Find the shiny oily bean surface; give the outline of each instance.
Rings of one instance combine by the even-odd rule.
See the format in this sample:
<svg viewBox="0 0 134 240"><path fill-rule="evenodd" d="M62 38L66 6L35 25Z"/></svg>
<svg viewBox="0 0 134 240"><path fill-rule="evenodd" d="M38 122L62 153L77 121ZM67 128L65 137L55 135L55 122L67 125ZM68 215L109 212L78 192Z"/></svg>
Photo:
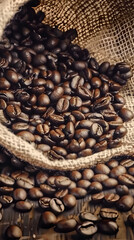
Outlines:
<svg viewBox="0 0 134 240"><path fill-rule="evenodd" d="M96 225L94 225L96 224L90 221L87 221L83 223L77 227L77 232L82 236L88 237L89 235L89 237L96 233L98 229Z"/></svg>
<svg viewBox="0 0 134 240"><path fill-rule="evenodd" d="M102 218L109 219L113 219L113 220L117 218L119 214L117 210L109 208L101 208L100 212L99 213Z"/></svg>
<svg viewBox="0 0 134 240"><path fill-rule="evenodd" d="M75 230L75 229L77 225L77 221L75 219L71 218L69 219L63 219L57 222L56 226L56 230L59 232L64 232L62 233L70 232L74 230Z"/></svg>
<svg viewBox="0 0 134 240"><path fill-rule="evenodd" d="M17 201L15 205L15 208L18 210L23 212L30 211L33 206L33 204L29 201Z"/></svg>

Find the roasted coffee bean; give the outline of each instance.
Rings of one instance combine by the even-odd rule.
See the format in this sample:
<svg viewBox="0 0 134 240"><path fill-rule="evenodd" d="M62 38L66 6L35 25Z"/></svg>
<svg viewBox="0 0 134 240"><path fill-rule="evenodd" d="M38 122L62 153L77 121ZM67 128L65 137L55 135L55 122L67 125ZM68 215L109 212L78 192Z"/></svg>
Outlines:
<svg viewBox="0 0 134 240"><path fill-rule="evenodd" d="M61 113L67 111L69 108L69 100L65 98L64 99L63 97L59 99L56 106L56 110Z"/></svg>
<svg viewBox="0 0 134 240"><path fill-rule="evenodd" d="M66 155L66 159L76 159L77 158L77 154L75 153L71 153Z"/></svg>
<svg viewBox="0 0 134 240"><path fill-rule="evenodd" d="M115 65L115 69L113 70L118 71L121 73L125 73L130 71L130 67L127 63L123 62L120 62Z"/></svg>
<svg viewBox="0 0 134 240"><path fill-rule="evenodd" d="M32 180L30 178L22 177L24 176L19 176L16 181L16 184L20 187L25 189L29 189L33 188L34 184Z"/></svg>
<svg viewBox="0 0 134 240"><path fill-rule="evenodd" d="M48 209L49 207L51 198L47 197L43 197L39 199L39 206L44 209Z"/></svg>
<svg viewBox="0 0 134 240"><path fill-rule="evenodd" d="M7 115L11 118L15 118L19 116L21 112L21 110L19 106L17 105L8 105L6 109L5 110Z"/></svg>
<svg viewBox="0 0 134 240"><path fill-rule="evenodd" d="M81 212L79 216L80 220L84 221L88 221L97 222L98 221L98 217L90 212L86 212L88 211L84 212Z"/></svg>
<svg viewBox="0 0 134 240"><path fill-rule="evenodd" d="M103 173L104 174L101 173L97 173L99 174L95 174L92 178L92 181L102 182L107 179L108 179L108 176L107 175Z"/></svg>
<svg viewBox="0 0 134 240"><path fill-rule="evenodd" d="M90 129L93 123L92 121L88 120L82 120L78 122L77 128L84 129Z"/></svg>
<svg viewBox="0 0 134 240"><path fill-rule="evenodd" d="M63 212L65 207L64 206L61 200L57 198L52 198L50 201L50 207L55 213L59 213Z"/></svg>
<svg viewBox="0 0 134 240"><path fill-rule="evenodd" d="M25 200L27 196L27 192L22 188L16 188L13 192L13 197L15 201L24 201Z"/></svg>
<svg viewBox="0 0 134 240"><path fill-rule="evenodd" d="M76 170L74 170L70 172L69 177L71 180L76 182L80 180L82 178L82 174L78 171Z"/></svg>
<svg viewBox="0 0 134 240"><path fill-rule="evenodd" d="M90 130L90 134L94 137L92 138L100 137L103 133L103 128L101 127L102 126L97 123L93 123L91 126Z"/></svg>
<svg viewBox="0 0 134 240"><path fill-rule="evenodd" d="M90 99L91 100L92 96L92 94L90 90L83 86L78 86L77 88L77 92L78 96L82 98L84 100L89 100ZM88 102L88 106L92 105L91 104L91 101L90 101Z"/></svg>
<svg viewBox="0 0 134 240"><path fill-rule="evenodd" d="M99 111L107 108L111 100L111 99L108 95L107 97L103 97L96 100L93 105L93 109L96 111Z"/></svg>
<svg viewBox="0 0 134 240"><path fill-rule="evenodd" d="M129 159L125 159L120 162L120 165L125 166L123 167L129 168L133 166L134 166L134 162L130 157Z"/></svg>
<svg viewBox="0 0 134 240"><path fill-rule="evenodd" d="M130 167L128 170L128 173L133 176L134 176L134 167Z"/></svg>
<svg viewBox="0 0 134 240"><path fill-rule="evenodd" d="M99 231L103 233L113 235L111 234L116 234L118 231L118 227L117 223L111 220L101 220L98 225L98 227Z"/></svg>
<svg viewBox="0 0 134 240"><path fill-rule="evenodd" d="M82 86L83 86L84 82L84 78L80 77L81 76L77 75L73 77L70 85L73 90L77 89L77 87Z"/></svg>
<svg viewBox="0 0 134 240"><path fill-rule="evenodd" d="M0 89L6 90L10 89L11 84L10 83L6 78L2 77L0 79Z"/></svg>
<svg viewBox="0 0 134 240"><path fill-rule="evenodd" d="M84 120L85 118L84 114L77 110L75 110L71 112L72 114L76 119L76 120L81 121L79 120Z"/></svg>
<svg viewBox="0 0 134 240"><path fill-rule="evenodd" d="M0 99L0 109L5 110L7 106L7 105L6 101L2 99Z"/></svg>
<svg viewBox="0 0 134 240"><path fill-rule="evenodd" d="M111 188L115 188L117 186L118 182L116 179L112 178L107 178L109 179L104 180L102 183L104 187L110 189Z"/></svg>
<svg viewBox="0 0 134 240"><path fill-rule="evenodd" d="M56 216L54 215L55 214L50 211L44 211L46 212L42 213L41 218L41 220L44 226L46 226L50 227L56 224L57 220Z"/></svg>
<svg viewBox="0 0 134 240"><path fill-rule="evenodd" d="M75 130L74 128L74 124L72 122L68 122L64 130L64 132L67 138L69 139L73 138Z"/></svg>
<svg viewBox="0 0 134 240"><path fill-rule="evenodd" d="M107 147L107 142L105 139L104 141L100 141L100 142L95 144L94 147L94 151L97 152L104 151Z"/></svg>
<svg viewBox="0 0 134 240"><path fill-rule="evenodd" d="M57 141L62 141L65 137L64 133L58 128L55 129L50 131L50 135L52 139L52 140Z"/></svg>
<svg viewBox="0 0 134 240"><path fill-rule="evenodd" d="M78 157L86 157L92 155L92 150L88 148L86 149L85 149L81 151L78 153Z"/></svg>
<svg viewBox="0 0 134 240"><path fill-rule="evenodd" d="M125 173L123 174L118 176L118 180L120 183L125 185L129 187L133 187L134 185L134 177L129 174Z"/></svg>
<svg viewBox="0 0 134 240"><path fill-rule="evenodd" d="M91 84L93 88L100 88L101 84L102 84L101 79L97 77L93 77L91 80Z"/></svg>
<svg viewBox="0 0 134 240"><path fill-rule="evenodd" d="M54 188L46 184L41 184L40 187L41 191L48 196L51 196L55 194L56 190L56 188Z"/></svg>
<svg viewBox="0 0 134 240"><path fill-rule="evenodd" d="M6 230L5 234L8 239L13 239L16 240L14 239L19 240L22 236L22 231L20 227L16 225L12 225L8 226L8 228Z"/></svg>
<svg viewBox="0 0 134 240"><path fill-rule="evenodd" d="M0 174L0 184L8 186L12 186L16 183L15 182L13 178L8 176L4 174Z"/></svg>
<svg viewBox="0 0 134 240"><path fill-rule="evenodd" d="M96 203L100 203L104 198L104 193L102 192L98 193L96 193L91 195L91 200Z"/></svg>
<svg viewBox="0 0 134 240"><path fill-rule="evenodd" d="M71 108L73 109L77 109L81 107L82 105L82 101L80 97L75 96L71 97L71 98L69 102Z"/></svg>
<svg viewBox="0 0 134 240"><path fill-rule="evenodd" d="M3 186L1 187L0 188L0 192L1 194L5 194L6 195L7 194L8 196L8 194L13 192L14 188L12 187L7 186Z"/></svg>
<svg viewBox="0 0 134 240"><path fill-rule="evenodd" d="M111 193L107 193L104 197L105 201L108 205L112 205L116 203L120 198L118 194Z"/></svg>
<svg viewBox="0 0 134 240"><path fill-rule="evenodd" d="M55 183L58 188L67 188L71 183L71 181L68 177L64 176L57 176L55 179Z"/></svg>
<svg viewBox="0 0 134 240"><path fill-rule="evenodd" d="M75 187L75 188L70 189L70 193L76 197L78 199L83 198L87 195L87 191L84 189L79 187Z"/></svg>
<svg viewBox="0 0 134 240"><path fill-rule="evenodd" d="M126 173L126 168L120 165L119 166L112 168L112 170L110 172L110 177L115 178L119 178L117 177L123 174Z"/></svg>
<svg viewBox="0 0 134 240"><path fill-rule="evenodd" d="M77 139L84 138L82 139L87 139L89 135L89 130L84 128L82 129L77 129L75 132L75 138Z"/></svg>
<svg viewBox="0 0 134 240"><path fill-rule="evenodd" d="M43 151L41 152L46 152L50 151L51 147L49 145L45 144L38 144L37 149ZM36 141L37 143L37 138ZM36 137L36 136L35 135L35 137Z"/></svg>
<svg viewBox="0 0 134 240"><path fill-rule="evenodd" d="M32 60L33 66L37 67L42 65L46 63L46 57L42 54L36 54L35 57L34 55Z"/></svg>
<svg viewBox="0 0 134 240"><path fill-rule="evenodd" d="M15 208L19 211L26 212L31 210L33 206L33 204L29 201L17 201L15 205Z"/></svg>
<svg viewBox="0 0 134 240"><path fill-rule="evenodd" d="M19 136L25 140L29 142L34 142L35 140L35 138L33 134L28 131L19 131L21 132L17 133L17 136Z"/></svg>
<svg viewBox="0 0 134 240"><path fill-rule="evenodd" d="M50 122L51 120L53 124L57 125L64 124L64 117L60 115L59 115L54 114L50 115L49 119L50 117Z"/></svg>
<svg viewBox="0 0 134 240"><path fill-rule="evenodd" d="M107 174L108 175L110 171L110 170L106 165L102 163L98 163L95 167L94 170L96 173Z"/></svg>
<svg viewBox="0 0 134 240"><path fill-rule="evenodd" d="M118 162L117 160L113 159L110 160L106 163L110 169L117 167L119 163ZM115 171L115 170L114 169L114 171Z"/></svg>
<svg viewBox="0 0 134 240"><path fill-rule="evenodd" d="M36 177L36 181L37 185L39 185L45 183L48 177L48 174L41 171L39 171L36 175L35 179Z"/></svg>
<svg viewBox="0 0 134 240"><path fill-rule="evenodd" d="M134 201L133 197L130 195L125 195L121 197L116 204L117 208L121 211L128 211L133 207Z"/></svg>
<svg viewBox="0 0 134 240"><path fill-rule="evenodd" d="M131 111L126 108L122 108L119 112L119 116L123 119L124 122L130 121L134 116L132 111Z"/></svg>
<svg viewBox="0 0 134 240"><path fill-rule="evenodd" d="M63 219L57 222L56 227L56 229L55 230L59 232L63 232L64 233L74 231L77 225L77 221L73 218L69 218L71 219Z"/></svg>
<svg viewBox="0 0 134 240"><path fill-rule="evenodd" d="M95 234L96 233L98 229L96 225L91 221L87 221L83 223L77 227L77 232L81 235L85 237L89 237Z"/></svg>
<svg viewBox="0 0 134 240"><path fill-rule="evenodd" d="M134 213L132 213L128 215L127 220L127 221L130 225L134 225Z"/></svg>
<svg viewBox="0 0 134 240"><path fill-rule="evenodd" d="M28 194L31 199L35 200L40 198L43 197L43 194L41 190L39 189L41 188L34 187L30 189L29 188Z"/></svg>
<svg viewBox="0 0 134 240"><path fill-rule="evenodd" d="M71 182L71 183L68 188L69 189L75 188L76 186L76 182L72 181Z"/></svg>
<svg viewBox="0 0 134 240"><path fill-rule="evenodd" d="M8 81L12 83L17 83L18 81L18 75L14 70L10 69L9 69L5 71L5 76Z"/></svg>
<svg viewBox="0 0 134 240"><path fill-rule="evenodd" d="M47 180L47 184L52 187L56 187L55 180L57 176L52 176L54 175L50 176L49 176Z"/></svg>
<svg viewBox="0 0 134 240"><path fill-rule="evenodd" d="M26 178L26 180L29 176L29 173L24 171L18 170L16 171L15 171L11 173L11 177L16 180L22 178L22 179Z"/></svg>
<svg viewBox="0 0 134 240"><path fill-rule="evenodd" d="M0 198L0 203L1 203L3 207L9 207L9 205L13 202L13 198L11 196L5 195L1 195Z"/></svg>
<svg viewBox="0 0 134 240"><path fill-rule="evenodd" d="M50 98L52 101L56 101L60 99L64 93L64 91L63 87L59 87L61 86L57 87L59 86L55 87L55 88L50 96Z"/></svg>
<svg viewBox="0 0 134 240"><path fill-rule="evenodd" d="M118 195L123 196L124 195L128 195L129 194L129 190L127 186L125 185L120 185L120 184L116 186L116 191Z"/></svg>
<svg viewBox="0 0 134 240"><path fill-rule="evenodd" d="M99 213L102 218L110 219L113 220L117 218L118 216L119 215L117 210L109 208L101 208L101 209Z"/></svg>
<svg viewBox="0 0 134 240"><path fill-rule="evenodd" d="M82 172L82 179L87 180L91 180L94 175L94 173L92 169L84 169Z"/></svg>
<svg viewBox="0 0 134 240"><path fill-rule="evenodd" d="M68 194L68 189L60 189L62 190L58 190L55 194L55 197L61 199Z"/></svg>
<svg viewBox="0 0 134 240"><path fill-rule="evenodd" d="M76 203L76 197L75 196L71 194L68 194L64 196L62 200L66 208L69 209L75 207Z"/></svg>
<svg viewBox="0 0 134 240"><path fill-rule="evenodd" d="M16 132L28 130L29 126L27 123L23 122L18 122L13 124L12 125L12 129L15 133Z"/></svg>
<svg viewBox="0 0 134 240"><path fill-rule="evenodd" d="M54 150L57 155L62 156L63 156L63 157L67 155L67 152L64 148L60 147L53 146L52 149L53 150Z"/></svg>
<svg viewBox="0 0 134 240"><path fill-rule="evenodd" d="M50 104L50 100L48 96L46 94L42 93L42 94L38 96L38 105L42 107L44 106L48 106Z"/></svg>
<svg viewBox="0 0 134 240"><path fill-rule="evenodd" d="M101 183L96 181L95 181L91 182L91 183L89 187L89 191L92 193L97 193L102 191L103 189L103 187Z"/></svg>

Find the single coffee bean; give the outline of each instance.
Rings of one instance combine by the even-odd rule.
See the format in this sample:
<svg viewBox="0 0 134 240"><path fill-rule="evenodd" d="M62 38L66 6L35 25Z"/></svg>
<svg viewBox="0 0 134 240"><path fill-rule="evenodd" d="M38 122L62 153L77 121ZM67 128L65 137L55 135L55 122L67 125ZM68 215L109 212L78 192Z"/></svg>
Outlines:
<svg viewBox="0 0 134 240"><path fill-rule="evenodd" d="M104 198L104 193L102 192L98 193L96 193L91 195L91 200L96 203L100 203Z"/></svg>
<svg viewBox="0 0 134 240"><path fill-rule="evenodd" d="M117 213L119 212L114 209L108 208L101 208L100 213L99 213L102 218L104 218L114 220L118 217L119 214Z"/></svg>
<svg viewBox="0 0 134 240"><path fill-rule="evenodd" d="M125 195L121 197L116 204L117 208L121 211L128 211L133 207L134 201L133 197L130 195Z"/></svg>
<svg viewBox="0 0 134 240"><path fill-rule="evenodd" d="M132 213L128 215L127 220L128 223L133 226L134 224L134 213Z"/></svg>
<svg viewBox="0 0 134 240"><path fill-rule="evenodd" d="M25 200L27 196L27 192L22 188L16 188L13 192L13 197L15 201L24 201Z"/></svg>
<svg viewBox="0 0 134 240"><path fill-rule="evenodd" d="M130 121L134 116L132 111L131 111L126 108L122 108L119 112L119 116L123 119L124 122Z"/></svg>
<svg viewBox="0 0 134 240"><path fill-rule="evenodd" d="M13 198L11 196L5 195L1 195L0 198L0 203L1 203L3 207L9 207L9 205L13 202Z"/></svg>
<svg viewBox="0 0 134 240"><path fill-rule="evenodd" d="M41 218L41 220L44 226L46 226L50 227L56 224L57 220L56 216L54 215L55 214L50 211L44 211L46 212L42 213Z"/></svg>
<svg viewBox="0 0 134 240"><path fill-rule="evenodd" d="M104 174L108 175L110 171L109 167L106 166L106 165L102 163L99 163L95 166L94 171L99 174Z"/></svg>
<svg viewBox="0 0 134 240"><path fill-rule="evenodd" d="M95 174L92 178L92 181L102 182L107 179L108 179L108 176L105 174L97 173L99 174Z"/></svg>
<svg viewBox="0 0 134 240"><path fill-rule="evenodd" d="M109 205L115 204L120 198L118 194L111 193L107 193L104 198L106 203Z"/></svg>
<svg viewBox="0 0 134 240"><path fill-rule="evenodd" d="M120 184L116 186L116 193L121 196L126 195L130 194L129 193L129 190L127 186L125 185L120 185Z"/></svg>
<svg viewBox="0 0 134 240"><path fill-rule="evenodd" d="M57 198L61 199L68 194L68 189L60 189L62 190L58 190L55 194L55 198Z"/></svg>
<svg viewBox="0 0 134 240"><path fill-rule="evenodd" d="M62 113L68 110L69 108L69 100L67 99L62 97L62 98L59 99L56 106L56 110L60 113Z"/></svg>
<svg viewBox="0 0 134 240"><path fill-rule="evenodd" d="M130 167L128 170L128 173L133 176L134 176L134 167Z"/></svg>
<svg viewBox="0 0 134 240"><path fill-rule="evenodd" d="M75 96L71 97L71 98L69 102L71 108L76 109L82 106L82 101L80 97Z"/></svg>
<svg viewBox="0 0 134 240"><path fill-rule="evenodd" d="M97 77L93 77L91 80L91 84L93 88L100 88L101 84L102 84L101 79Z"/></svg>
<svg viewBox="0 0 134 240"><path fill-rule="evenodd" d="M117 160L113 159L110 160L106 163L110 169L117 167L119 163L118 162Z"/></svg>
<svg viewBox="0 0 134 240"><path fill-rule="evenodd" d="M35 138L33 134L28 131L21 131L15 135L22 137L20 138L22 138L26 141L30 142L34 142L35 140Z"/></svg>
<svg viewBox="0 0 134 240"><path fill-rule="evenodd" d="M24 212L29 211L32 209L33 205L30 201L17 201L15 205L15 208L20 211Z"/></svg>
<svg viewBox="0 0 134 240"><path fill-rule="evenodd" d="M5 71L5 76L8 81L12 83L17 83L18 81L18 75L14 70L10 69L9 69Z"/></svg>
<svg viewBox="0 0 134 240"><path fill-rule="evenodd" d="M6 230L5 234L8 239L13 239L16 240L14 239L19 240L22 236L22 231L20 227L16 225L10 225Z"/></svg>
<svg viewBox="0 0 134 240"><path fill-rule="evenodd" d="M50 135L52 139L52 140L57 141L62 141L65 137L64 133L59 129L57 128L55 129L50 131Z"/></svg>
<svg viewBox="0 0 134 240"><path fill-rule="evenodd" d="M55 194L56 190L56 188L54 188L46 184L41 184L40 187L41 191L48 196L51 196Z"/></svg>
<svg viewBox="0 0 134 240"><path fill-rule="evenodd" d="M127 174L124 173L124 174L118 176L118 180L120 183L125 185L129 187L133 187L134 185L134 177L129 174L125 173Z"/></svg>
<svg viewBox="0 0 134 240"><path fill-rule="evenodd" d="M83 223L77 227L77 232L81 235L85 237L89 237L95 234L96 233L98 229L96 225L91 221L87 221Z"/></svg>
<svg viewBox="0 0 134 240"><path fill-rule="evenodd" d="M120 165L126 167L126 168L130 168L130 167L134 166L134 162L130 157L129 159L125 159L120 162Z"/></svg>
<svg viewBox="0 0 134 240"><path fill-rule="evenodd" d="M47 197L41 197L38 202L39 202L39 206L44 209L49 209L50 202L51 198Z"/></svg>
<svg viewBox="0 0 134 240"><path fill-rule="evenodd" d="M48 174L44 172L40 171L36 174L36 178L35 176L37 185L39 185L45 183L48 177Z"/></svg>
<svg viewBox="0 0 134 240"><path fill-rule="evenodd" d="M48 96L46 94L42 93L43 94L39 95L38 100L38 105L41 106L48 106L50 104L50 100Z"/></svg>
<svg viewBox="0 0 134 240"><path fill-rule="evenodd" d="M116 234L118 231L118 227L117 223L111 220L101 220L98 225L98 227L99 231L103 233L113 235L111 234Z"/></svg>
<svg viewBox="0 0 134 240"><path fill-rule="evenodd" d="M98 217L90 212L86 212L88 211L84 212L81 212L79 216L80 220L84 221L88 221L97 222L98 221Z"/></svg>
<svg viewBox="0 0 134 240"><path fill-rule="evenodd" d="M13 186L15 182L13 178L8 176L4 174L0 174L0 184L9 186Z"/></svg>
<svg viewBox="0 0 134 240"><path fill-rule="evenodd" d="M89 191L92 193L97 193L102 191L103 189L103 187L101 183L96 181L95 181L91 182L91 183L89 187Z"/></svg>
<svg viewBox="0 0 134 240"><path fill-rule="evenodd" d="M13 187L5 186L1 186L0 189L0 193L3 194L7 195L13 192L14 188Z"/></svg>
<svg viewBox="0 0 134 240"><path fill-rule="evenodd" d="M64 206L61 200L57 198L52 198L50 201L50 207L54 212L59 213L63 212L65 207Z"/></svg>
<svg viewBox="0 0 134 240"><path fill-rule="evenodd" d="M59 87L61 86L57 87L59 86L55 87L55 88L50 96L50 98L52 101L56 101L60 99L64 93L64 91L63 87Z"/></svg>
<svg viewBox="0 0 134 240"><path fill-rule="evenodd" d="M63 202L66 208L69 209L75 207L76 203L76 197L75 196L71 194L68 194L63 197Z"/></svg>
<svg viewBox="0 0 134 240"><path fill-rule="evenodd" d="M78 199L83 198L87 195L87 191L84 189L79 187L75 187L75 188L70 189L70 193L76 197Z"/></svg>
<svg viewBox="0 0 134 240"><path fill-rule="evenodd" d="M75 219L71 218L69 219L63 219L57 222L56 227L56 231L65 233L68 232L74 231L77 225L77 221Z"/></svg>
<svg viewBox="0 0 134 240"><path fill-rule="evenodd" d="M120 165L119 166L112 168L112 170L110 172L110 177L115 178L119 178L117 177L123 174L126 173L126 168Z"/></svg>
<svg viewBox="0 0 134 240"><path fill-rule="evenodd" d="M35 200L40 198L43 197L43 194L41 190L39 189L41 188L34 187L30 189L29 188L28 194L31 199Z"/></svg>
<svg viewBox="0 0 134 240"><path fill-rule="evenodd" d="M64 176L57 176L55 179L55 183L58 188L67 188L71 183L71 181L68 177Z"/></svg>
<svg viewBox="0 0 134 240"><path fill-rule="evenodd" d="M107 178L109 179L104 180L102 183L105 188L110 188L108 189L112 188L115 188L117 186L118 182L116 179L112 178Z"/></svg>
<svg viewBox="0 0 134 240"><path fill-rule="evenodd" d="M90 130L90 134L91 134L93 138L100 137L103 133L103 128L101 127L102 126L97 123L93 123L91 126Z"/></svg>
<svg viewBox="0 0 134 240"><path fill-rule="evenodd" d="M16 184L20 187L25 189L29 189L33 188L34 184L32 180L30 178L22 177L24 176L19 176L16 181Z"/></svg>
<svg viewBox="0 0 134 240"><path fill-rule="evenodd" d="M74 170L70 172L69 177L71 180L76 182L80 180L82 178L82 174L78 171L76 170Z"/></svg>
<svg viewBox="0 0 134 240"><path fill-rule="evenodd" d="M86 180L82 179L77 182L77 187L84 188L84 189L88 189L90 185L91 184L89 180Z"/></svg>
<svg viewBox="0 0 134 240"><path fill-rule="evenodd" d="M94 175L94 173L92 169L84 169L82 172L82 178L85 180L90 180Z"/></svg>
<svg viewBox="0 0 134 240"><path fill-rule="evenodd" d="M21 112L21 110L19 106L17 105L8 105L6 109L6 114L11 118L15 118L19 116Z"/></svg>

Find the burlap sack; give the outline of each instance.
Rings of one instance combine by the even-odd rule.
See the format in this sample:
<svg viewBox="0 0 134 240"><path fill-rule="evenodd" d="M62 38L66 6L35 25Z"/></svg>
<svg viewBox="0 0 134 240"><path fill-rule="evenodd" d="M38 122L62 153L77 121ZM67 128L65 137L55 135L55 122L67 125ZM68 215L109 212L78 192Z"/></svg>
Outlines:
<svg viewBox="0 0 134 240"><path fill-rule="evenodd" d="M41 0L40 6L36 7L36 11L43 10L46 16L44 22L53 26L57 25L62 30L66 30L72 28L76 28L79 37L75 40L81 47L88 48L92 56L94 56L100 62L107 60L111 63L115 63L121 61L125 61L130 64L133 70L134 53L133 55L134 45L134 1L130 0L59 0ZM88 167L93 165L100 161L103 162L116 155L125 154L134 155L134 120L124 124L126 125L128 131L127 135L124 137L122 146L118 148L97 153L91 156L74 160L50 160L44 156L42 152L37 151L33 146L11 133L7 128L0 124L0 144L6 148L17 157L26 161L34 165L50 169L69 170L78 169ZM8 22L14 15L20 6L27 2L27 0L0 0L0 36L2 38L3 30ZM134 112L134 76L123 89L122 94L125 98L126 102L126 106Z"/></svg>

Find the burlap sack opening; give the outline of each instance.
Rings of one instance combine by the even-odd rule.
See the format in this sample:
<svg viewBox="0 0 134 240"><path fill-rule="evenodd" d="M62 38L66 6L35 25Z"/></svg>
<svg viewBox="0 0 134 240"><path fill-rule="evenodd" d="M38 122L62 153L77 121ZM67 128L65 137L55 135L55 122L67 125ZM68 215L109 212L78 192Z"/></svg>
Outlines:
<svg viewBox="0 0 134 240"><path fill-rule="evenodd" d="M96 57L99 63L106 60L110 61L110 64L121 61L125 61L131 65L132 69L134 69L133 60L134 62L134 56L133 52L134 48L134 31L133 33L134 25L134 2L130 0L75 0L41 0L40 5L36 7L36 11L43 10L46 16L44 22L53 26L57 26L62 30L66 30L75 27L78 33L78 38L74 41L84 48L88 48L92 56ZM9 130L0 123L0 144L20 159L24 160L34 165L49 169L70 170L84 168L92 166L98 162L105 162L110 158L122 154L134 155L134 120L124 124L126 125L128 131L127 135L124 137L122 146L118 148L97 153L91 156L74 160L59 160L52 161L45 157L42 153L38 151L30 144L26 142L9 131ZM0 0L0 37L2 37L3 31L6 25L16 12L20 6L27 2L27 0ZM122 94L125 98L127 107L134 112L134 76L123 89Z"/></svg>

